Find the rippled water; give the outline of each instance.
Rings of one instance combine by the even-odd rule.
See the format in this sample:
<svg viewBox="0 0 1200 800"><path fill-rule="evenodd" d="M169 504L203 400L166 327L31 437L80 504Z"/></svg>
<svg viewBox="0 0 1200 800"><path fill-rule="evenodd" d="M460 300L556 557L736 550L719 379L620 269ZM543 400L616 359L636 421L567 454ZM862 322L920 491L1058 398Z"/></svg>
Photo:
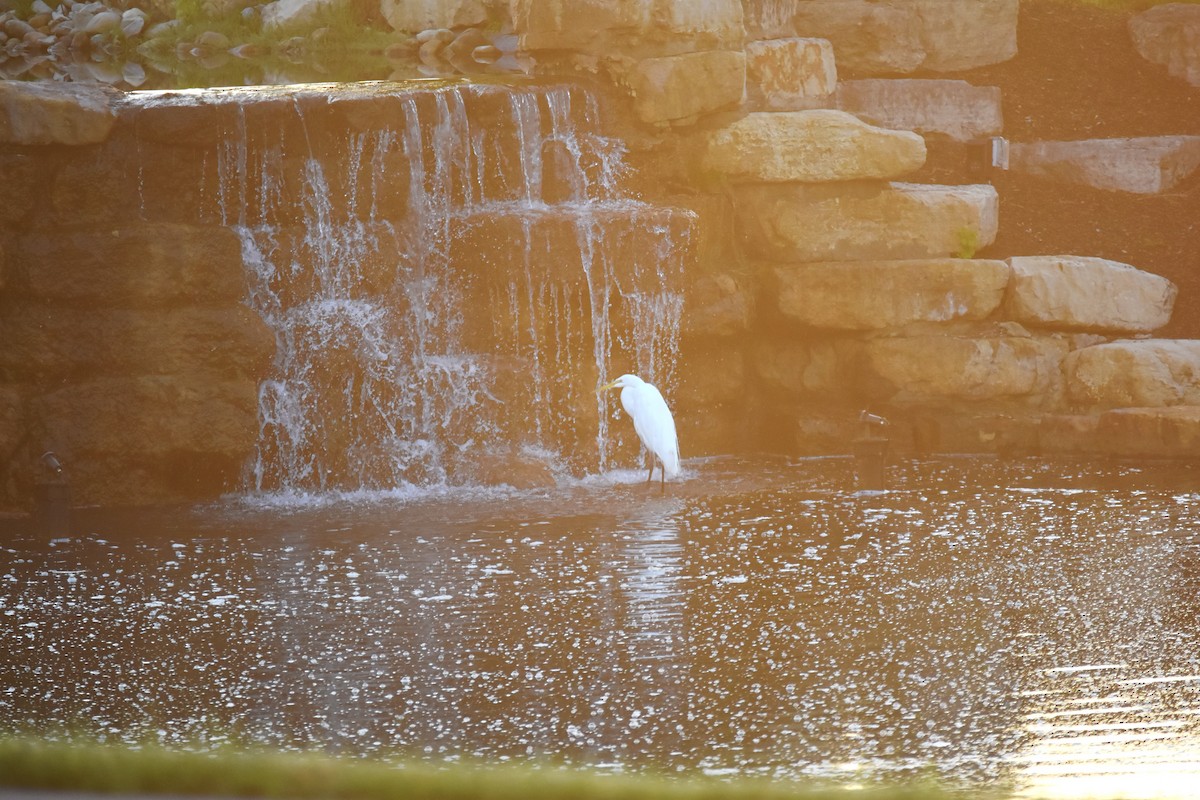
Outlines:
<svg viewBox="0 0 1200 800"><path fill-rule="evenodd" d="M659 495L630 472L545 493L358 497L322 504L235 501L204 509L78 514L76 535L50 539L8 522L0 542L0 731L71 729L115 740L199 744L233 740L353 754L553 761L629 770L644 768L860 782L927 774L1032 796L1075 797L1094 789L1134 797L1186 797L1200 779L1200 544L1197 467L962 459L895 465L889 492L856 492L852 461L692 463L686 481Z"/></svg>

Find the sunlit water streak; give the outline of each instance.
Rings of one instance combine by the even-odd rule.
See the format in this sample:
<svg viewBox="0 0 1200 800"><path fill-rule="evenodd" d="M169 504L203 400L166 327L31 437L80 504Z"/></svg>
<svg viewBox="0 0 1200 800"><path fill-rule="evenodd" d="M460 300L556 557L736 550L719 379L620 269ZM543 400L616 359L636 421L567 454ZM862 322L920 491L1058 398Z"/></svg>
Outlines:
<svg viewBox="0 0 1200 800"><path fill-rule="evenodd" d="M812 460L796 463L694 462L665 496L643 486L634 471L545 492L354 496L287 507L230 502L209 508L86 517L76 536L50 540L19 529L6 531L0 551L0 730L72 729L114 740L196 744L234 740L276 746L431 759L549 760L618 770L658 769L860 783L934 773L952 782L1009 789L1022 797L1188 797L1200 776L1200 634L1196 625L1200 564L1197 469L961 460L896 466L889 492L855 492L850 460Z"/></svg>

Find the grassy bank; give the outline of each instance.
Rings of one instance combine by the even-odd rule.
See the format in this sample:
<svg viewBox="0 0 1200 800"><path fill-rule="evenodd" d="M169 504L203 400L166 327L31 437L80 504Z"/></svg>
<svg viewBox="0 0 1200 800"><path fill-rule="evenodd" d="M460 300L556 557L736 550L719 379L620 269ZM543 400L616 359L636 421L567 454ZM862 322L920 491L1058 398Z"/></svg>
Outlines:
<svg viewBox="0 0 1200 800"><path fill-rule="evenodd" d="M155 747L137 749L91 744L70 744L25 738L0 738L0 787L109 793L195 795L214 797L309 798L341 798L359 800L553 800L767 800L790 798L800 800L933 800L950 796L933 788L915 787L853 791L808 789L791 783L756 781L727 782L701 779L676 780L664 777L602 775L552 768L457 766L438 768L428 765L394 765L376 761L341 759L326 756L235 751L216 753L170 751Z"/></svg>

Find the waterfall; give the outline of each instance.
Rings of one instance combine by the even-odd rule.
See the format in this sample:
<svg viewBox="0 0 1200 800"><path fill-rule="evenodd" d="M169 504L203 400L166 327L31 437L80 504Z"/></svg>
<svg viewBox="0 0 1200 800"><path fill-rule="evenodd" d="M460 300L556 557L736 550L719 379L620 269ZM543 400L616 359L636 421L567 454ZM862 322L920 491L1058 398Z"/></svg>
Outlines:
<svg viewBox="0 0 1200 800"><path fill-rule="evenodd" d="M578 86L380 85L365 104L359 92L278 105L276 126L246 120L255 107L240 109L217 154L214 217L241 237L251 304L277 335L277 357L259 392L260 433L247 480L249 491L301 493L489 482L476 467L499 454L528 453L574 475L605 469L634 452L632 425L609 427L614 397L595 393L600 383L625 372L637 372L673 396L684 266L691 251L691 212L650 205L623 194L623 143L600 133L597 97Z"/></svg>

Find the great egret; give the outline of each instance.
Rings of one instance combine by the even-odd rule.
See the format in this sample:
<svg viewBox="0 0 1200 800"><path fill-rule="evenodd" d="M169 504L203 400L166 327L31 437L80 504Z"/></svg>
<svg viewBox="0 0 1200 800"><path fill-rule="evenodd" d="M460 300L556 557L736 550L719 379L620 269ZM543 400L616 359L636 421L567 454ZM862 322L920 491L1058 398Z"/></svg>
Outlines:
<svg viewBox="0 0 1200 800"><path fill-rule="evenodd" d="M626 374L600 388L602 392L616 388L621 388L620 398L622 406L632 419L637 434L641 441L651 453L651 461L647 484L652 480L656 458L661 467L663 489L668 472L673 478L680 470L677 434L672 414L659 390L636 375Z"/></svg>

